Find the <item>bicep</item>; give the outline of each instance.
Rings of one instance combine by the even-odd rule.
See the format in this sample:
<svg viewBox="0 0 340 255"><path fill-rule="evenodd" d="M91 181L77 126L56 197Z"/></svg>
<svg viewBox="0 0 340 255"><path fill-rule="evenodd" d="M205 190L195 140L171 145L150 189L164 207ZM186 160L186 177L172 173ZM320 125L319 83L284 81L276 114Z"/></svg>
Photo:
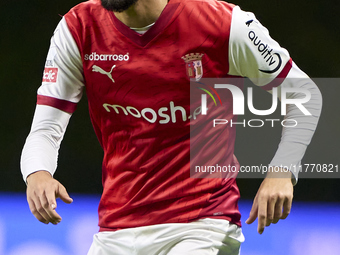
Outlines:
<svg viewBox="0 0 340 255"><path fill-rule="evenodd" d="M229 44L229 74L237 76L247 77L256 85L261 87L270 84L276 77L285 78L289 71L291 66L291 60L288 51L280 46L276 41L271 38L267 29L258 21L253 13L242 11L239 7L235 7L233 11Z"/></svg>
<svg viewBox="0 0 340 255"><path fill-rule="evenodd" d="M45 66L42 83L38 91L37 103L40 105L46 105L51 106L69 113L73 113L82 96L84 85L84 81L81 56L78 48L69 30L65 19L63 18L58 25L52 38Z"/></svg>

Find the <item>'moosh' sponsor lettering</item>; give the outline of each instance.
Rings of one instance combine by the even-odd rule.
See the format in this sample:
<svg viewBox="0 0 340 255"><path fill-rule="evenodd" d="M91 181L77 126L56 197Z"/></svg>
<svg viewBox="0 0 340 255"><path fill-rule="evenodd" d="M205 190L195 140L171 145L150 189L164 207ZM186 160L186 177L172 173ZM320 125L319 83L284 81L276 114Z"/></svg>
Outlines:
<svg viewBox="0 0 340 255"><path fill-rule="evenodd" d="M151 123L154 123L158 121L159 124L166 124L170 122L175 123L180 119L184 122L194 118L194 121L201 112L201 106L197 107L189 117L184 107L180 106L176 106L172 100L169 104L169 107L162 107L157 110L148 107L141 110L131 106L127 106L125 107L120 105L114 104L110 104L106 103L102 105L107 112L112 112L112 108L117 115L122 113L126 115L130 115L136 118L142 118ZM177 118L181 116L183 118Z"/></svg>

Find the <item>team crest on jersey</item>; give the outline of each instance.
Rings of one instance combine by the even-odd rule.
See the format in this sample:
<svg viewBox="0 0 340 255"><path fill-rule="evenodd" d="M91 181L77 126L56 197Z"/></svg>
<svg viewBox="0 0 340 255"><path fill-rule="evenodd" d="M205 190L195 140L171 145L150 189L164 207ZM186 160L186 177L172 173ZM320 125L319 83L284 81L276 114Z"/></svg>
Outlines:
<svg viewBox="0 0 340 255"><path fill-rule="evenodd" d="M197 81L198 81L202 78L203 74L202 58L204 54L200 53L189 53L191 54L187 54L181 58L185 61L186 66L186 70L187 74L190 79L194 79Z"/></svg>

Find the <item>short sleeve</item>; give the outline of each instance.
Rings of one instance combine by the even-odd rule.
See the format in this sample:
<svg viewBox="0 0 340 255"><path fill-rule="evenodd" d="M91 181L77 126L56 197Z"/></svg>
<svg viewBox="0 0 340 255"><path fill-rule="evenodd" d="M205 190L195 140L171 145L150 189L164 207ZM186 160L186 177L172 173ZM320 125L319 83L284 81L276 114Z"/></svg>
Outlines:
<svg viewBox="0 0 340 255"><path fill-rule="evenodd" d="M63 18L58 25L51 40L51 42L46 62L41 86L38 90L37 103L39 105L47 105L72 114L75 111L77 103L79 102L82 96L84 84L81 56L77 46L69 30L65 19Z"/></svg>
<svg viewBox="0 0 340 255"><path fill-rule="evenodd" d="M287 50L283 48L274 40L270 36L268 31L256 18L253 13L243 11L237 6L233 9L229 44L229 74L237 76L248 77L254 84L262 87L266 90L271 90L274 85L273 84L275 78L285 78L288 74L292 65L292 61Z"/></svg>

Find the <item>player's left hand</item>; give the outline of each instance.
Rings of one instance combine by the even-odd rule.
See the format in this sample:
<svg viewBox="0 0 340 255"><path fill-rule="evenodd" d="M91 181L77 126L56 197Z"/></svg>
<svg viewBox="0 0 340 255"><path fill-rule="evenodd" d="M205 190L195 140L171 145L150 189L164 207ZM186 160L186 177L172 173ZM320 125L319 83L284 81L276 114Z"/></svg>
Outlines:
<svg viewBox="0 0 340 255"><path fill-rule="evenodd" d="M291 173L284 170L279 172L275 172L271 169L268 173L266 178L263 181L256 195L250 212L249 217L246 221L247 224L252 224L258 217L258 233L262 234L266 226L268 227L271 223L275 224L281 219L285 219L289 214L291 209L293 196L293 185L291 181Z"/></svg>

